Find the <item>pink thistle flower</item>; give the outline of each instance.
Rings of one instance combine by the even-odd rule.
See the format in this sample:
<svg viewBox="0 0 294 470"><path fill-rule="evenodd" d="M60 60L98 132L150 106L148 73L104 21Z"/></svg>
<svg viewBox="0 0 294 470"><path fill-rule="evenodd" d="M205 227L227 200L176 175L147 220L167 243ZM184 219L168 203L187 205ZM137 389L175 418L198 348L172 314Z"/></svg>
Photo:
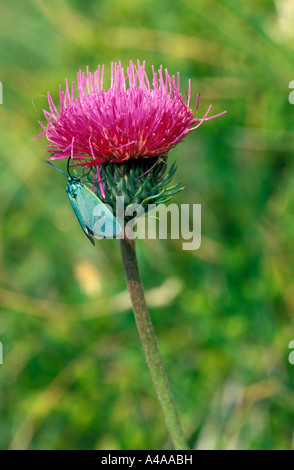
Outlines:
<svg viewBox="0 0 294 470"><path fill-rule="evenodd" d="M44 131L38 136L46 135L50 143L45 150L53 155L49 160L71 157L75 164L89 168L93 166L98 170L98 165L107 162L120 162L141 157L166 157L169 151L190 132L200 126L203 122L214 118L224 113L208 117L211 105L202 118L195 117L199 102L199 94L194 112L189 108L191 93L191 83L189 79L189 91L185 99L179 92L179 72L176 78L169 75L167 69L163 72L162 65L156 73L152 66L152 85L150 85L145 69L145 62L141 65L139 60L135 66L131 60L125 75L121 62L111 64L111 86L108 90L103 90L103 78L104 66L100 67L92 74L87 67L86 73L79 71L77 75L78 97L74 97L74 83L70 86L66 79L65 92L60 88L60 105L58 111L49 92L48 94L49 111L43 111L47 124L40 124Z"/></svg>

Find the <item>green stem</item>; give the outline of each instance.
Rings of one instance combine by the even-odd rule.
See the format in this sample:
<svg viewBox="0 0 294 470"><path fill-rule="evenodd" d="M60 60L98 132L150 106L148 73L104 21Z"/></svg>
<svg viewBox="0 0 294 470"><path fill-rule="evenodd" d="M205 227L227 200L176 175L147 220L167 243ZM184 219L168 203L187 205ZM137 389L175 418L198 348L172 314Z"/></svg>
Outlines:
<svg viewBox="0 0 294 470"><path fill-rule="evenodd" d="M162 361L151 320L145 300L143 288L139 272L134 240L130 240L125 234L125 238L121 240L121 248L122 258L126 276L127 284L131 299L136 322L144 351L146 360L150 370L153 381L171 439L176 450L189 450L181 425L175 406L165 370Z"/></svg>

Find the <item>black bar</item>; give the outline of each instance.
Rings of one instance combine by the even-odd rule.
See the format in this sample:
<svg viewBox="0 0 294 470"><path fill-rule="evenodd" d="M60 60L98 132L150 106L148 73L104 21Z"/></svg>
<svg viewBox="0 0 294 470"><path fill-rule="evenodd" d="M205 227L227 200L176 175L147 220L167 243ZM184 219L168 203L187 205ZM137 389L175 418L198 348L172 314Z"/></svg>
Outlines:
<svg viewBox="0 0 294 470"><path fill-rule="evenodd" d="M33 450L19 451L15 450L10 452L7 456L10 466L15 462L20 462L21 464L38 462L42 465L45 461L47 465L55 463L61 464L64 462L67 466L73 463L76 469L80 464L82 469L89 468L89 464L94 465L90 468L100 468L121 466L125 468L137 468L140 466L150 466L154 467L161 466L189 465L196 464L196 460L195 451L173 451L169 450L165 451L142 451L138 450L122 451L77 450Z"/></svg>

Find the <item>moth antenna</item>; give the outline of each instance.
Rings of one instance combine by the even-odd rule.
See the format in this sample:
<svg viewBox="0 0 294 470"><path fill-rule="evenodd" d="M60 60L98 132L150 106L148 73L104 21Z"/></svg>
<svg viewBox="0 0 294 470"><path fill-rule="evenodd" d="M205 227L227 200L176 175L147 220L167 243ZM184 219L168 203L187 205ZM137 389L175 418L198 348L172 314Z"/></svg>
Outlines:
<svg viewBox="0 0 294 470"><path fill-rule="evenodd" d="M49 161L46 160L46 163L50 164L51 166L59 172L63 174L68 178L68 175L67 175L61 170L55 166Z"/></svg>
<svg viewBox="0 0 294 470"><path fill-rule="evenodd" d="M71 157L69 157L67 161L67 171L70 178L74 178L73 177L70 172L69 170L70 166L69 168L69 163L71 159Z"/></svg>
<svg viewBox="0 0 294 470"><path fill-rule="evenodd" d="M81 181L82 178L90 173L91 169L90 167L88 171L89 172L87 172L80 176L80 178L75 178L77 177L72 176L69 170L70 166L69 164L71 159L71 157L69 157L67 161L67 168L68 176L71 178L73 178L77 180L77 181Z"/></svg>

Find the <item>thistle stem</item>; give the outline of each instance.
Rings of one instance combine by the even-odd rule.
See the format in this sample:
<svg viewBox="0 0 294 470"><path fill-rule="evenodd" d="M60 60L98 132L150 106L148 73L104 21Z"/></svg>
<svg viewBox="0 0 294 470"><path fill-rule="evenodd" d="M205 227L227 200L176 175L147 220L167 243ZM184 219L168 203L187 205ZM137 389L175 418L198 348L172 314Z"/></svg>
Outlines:
<svg viewBox="0 0 294 470"><path fill-rule="evenodd" d="M146 359L149 368L164 417L171 439L176 450L189 450L181 425L175 406L165 370L162 361L151 320L145 300L143 288L139 272L134 240L129 239L125 233L125 238L121 240L121 249L122 257L128 288L132 303L136 322Z"/></svg>

